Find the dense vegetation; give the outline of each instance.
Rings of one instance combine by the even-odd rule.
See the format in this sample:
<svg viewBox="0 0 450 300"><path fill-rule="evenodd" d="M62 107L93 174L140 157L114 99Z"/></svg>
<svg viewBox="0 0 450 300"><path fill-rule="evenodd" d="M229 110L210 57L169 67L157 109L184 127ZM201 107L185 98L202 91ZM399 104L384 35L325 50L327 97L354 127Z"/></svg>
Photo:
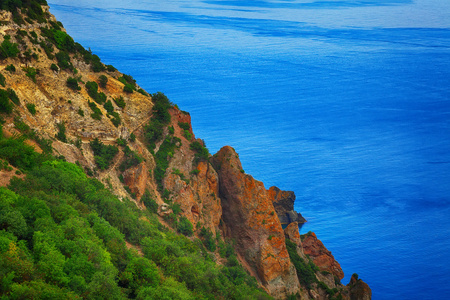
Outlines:
<svg viewBox="0 0 450 300"><path fill-rule="evenodd" d="M121 299L126 298L149 299L212 299L216 298L239 299L270 298L258 289L255 280L244 271L237 261L231 247L222 242L223 256L228 262L223 266L216 265L201 241L188 239L169 230L160 224L154 212L153 200L147 192L145 201L152 208L144 211L138 209L131 201L118 199L98 181L87 177L78 166L36 152L21 139L0 137L0 158L26 172L26 177L12 179L8 188L0 188L0 282L0 297L7 299L41 298L52 299ZM178 231L189 231L189 225L184 224ZM127 242L135 246L127 247Z"/></svg>

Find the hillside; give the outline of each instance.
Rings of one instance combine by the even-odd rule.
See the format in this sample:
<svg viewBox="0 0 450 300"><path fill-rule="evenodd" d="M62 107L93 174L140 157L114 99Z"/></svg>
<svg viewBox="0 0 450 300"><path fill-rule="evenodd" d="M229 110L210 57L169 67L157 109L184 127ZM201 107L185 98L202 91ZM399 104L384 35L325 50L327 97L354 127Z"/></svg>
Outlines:
<svg viewBox="0 0 450 300"><path fill-rule="evenodd" d="M112 66L103 64L100 58L73 40L65 31L63 25L50 14L45 0L2 1L0 15L0 106L2 129L0 140L1 178L0 199L0 265L1 295L7 299L37 298L140 299L370 299L370 288L354 274L348 286L342 285L343 272L331 254L312 232L300 237L297 224L305 220L293 210L295 194L273 187L266 189L263 184L244 172L237 153L228 145L212 156L202 140L194 136L189 113L182 111L161 92L150 94L143 90L130 75L122 74Z"/></svg>

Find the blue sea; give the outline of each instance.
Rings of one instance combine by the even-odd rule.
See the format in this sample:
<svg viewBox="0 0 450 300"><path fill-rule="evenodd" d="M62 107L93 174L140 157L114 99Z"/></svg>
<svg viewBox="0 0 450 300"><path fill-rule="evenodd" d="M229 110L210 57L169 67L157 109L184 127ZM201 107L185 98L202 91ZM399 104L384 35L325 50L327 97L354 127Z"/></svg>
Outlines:
<svg viewBox="0 0 450 300"><path fill-rule="evenodd" d="M48 0L52 11L76 40L100 56L103 61L134 77L147 92L162 91L182 109L190 112L196 136L204 139L212 154L225 145L232 145L240 155L245 171L265 183L266 189L273 185L297 194L295 207L308 221L300 232L314 231L340 263L345 273L344 285L355 272L372 287L373 299L450 299L450 0L170 0L166 1L146 0L137 1L125 0Z"/></svg>

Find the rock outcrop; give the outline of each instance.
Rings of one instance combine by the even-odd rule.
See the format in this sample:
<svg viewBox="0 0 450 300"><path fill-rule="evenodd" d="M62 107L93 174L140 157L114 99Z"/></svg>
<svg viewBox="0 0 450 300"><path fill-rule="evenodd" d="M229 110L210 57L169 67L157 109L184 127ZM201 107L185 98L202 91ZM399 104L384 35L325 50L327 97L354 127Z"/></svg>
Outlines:
<svg viewBox="0 0 450 300"><path fill-rule="evenodd" d="M218 170L219 178L219 193L221 200L223 213L222 217L225 236L236 239L236 250L244 261L244 265L249 267L250 273L254 275L270 293L278 298L297 293L299 289L299 285L294 267L290 261L286 247L284 233L268 193L262 182L257 181L251 176L244 173L238 156L232 147L225 146L213 158L213 165Z"/></svg>
<svg viewBox="0 0 450 300"><path fill-rule="evenodd" d="M318 266L320 270L328 272L332 274L341 280L345 276L341 268L341 267L332 254L323 244L312 231L304 236L302 243L304 253L310 257L314 263L314 264Z"/></svg>
<svg viewBox="0 0 450 300"><path fill-rule="evenodd" d="M269 188L268 193L271 200L272 201L277 214L280 220L281 224L285 225L289 224L293 222L301 223L305 223L307 219L304 219L302 215L294 210L294 203L296 198L294 192L290 191L283 191L278 188L274 186Z"/></svg>
<svg viewBox="0 0 450 300"><path fill-rule="evenodd" d="M372 292L370 288L367 283L358 278L356 274L353 274L351 278L350 283L346 286L349 288L350 296L350 300L370 300L371 298Z"/></svg>

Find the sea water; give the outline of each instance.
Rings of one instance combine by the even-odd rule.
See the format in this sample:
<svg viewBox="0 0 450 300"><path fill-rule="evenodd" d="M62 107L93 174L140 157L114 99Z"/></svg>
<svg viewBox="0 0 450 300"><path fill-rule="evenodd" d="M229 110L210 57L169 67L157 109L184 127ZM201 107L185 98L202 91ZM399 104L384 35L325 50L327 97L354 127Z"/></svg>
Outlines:
<svg viewBox="0 0 450 300"><path fill-rule="evenodd" d="M240 155L244 170L269 187L273 185L297 193L295 207L308 221L300 232L314 231L338 260L346 275L342 283L347 283L352 273L356 273L371 286L374 299L446 299L450 294L450 1L441 0L292 0L189 0L157 1L105 0L89 1L49 0L51 10L76 40L100 56L104 63L112 64L122 72L132 75L147 92L162 91L182 109L190 112L195 136L203 138L212 154L225 145L232 145Z"/></svg>

